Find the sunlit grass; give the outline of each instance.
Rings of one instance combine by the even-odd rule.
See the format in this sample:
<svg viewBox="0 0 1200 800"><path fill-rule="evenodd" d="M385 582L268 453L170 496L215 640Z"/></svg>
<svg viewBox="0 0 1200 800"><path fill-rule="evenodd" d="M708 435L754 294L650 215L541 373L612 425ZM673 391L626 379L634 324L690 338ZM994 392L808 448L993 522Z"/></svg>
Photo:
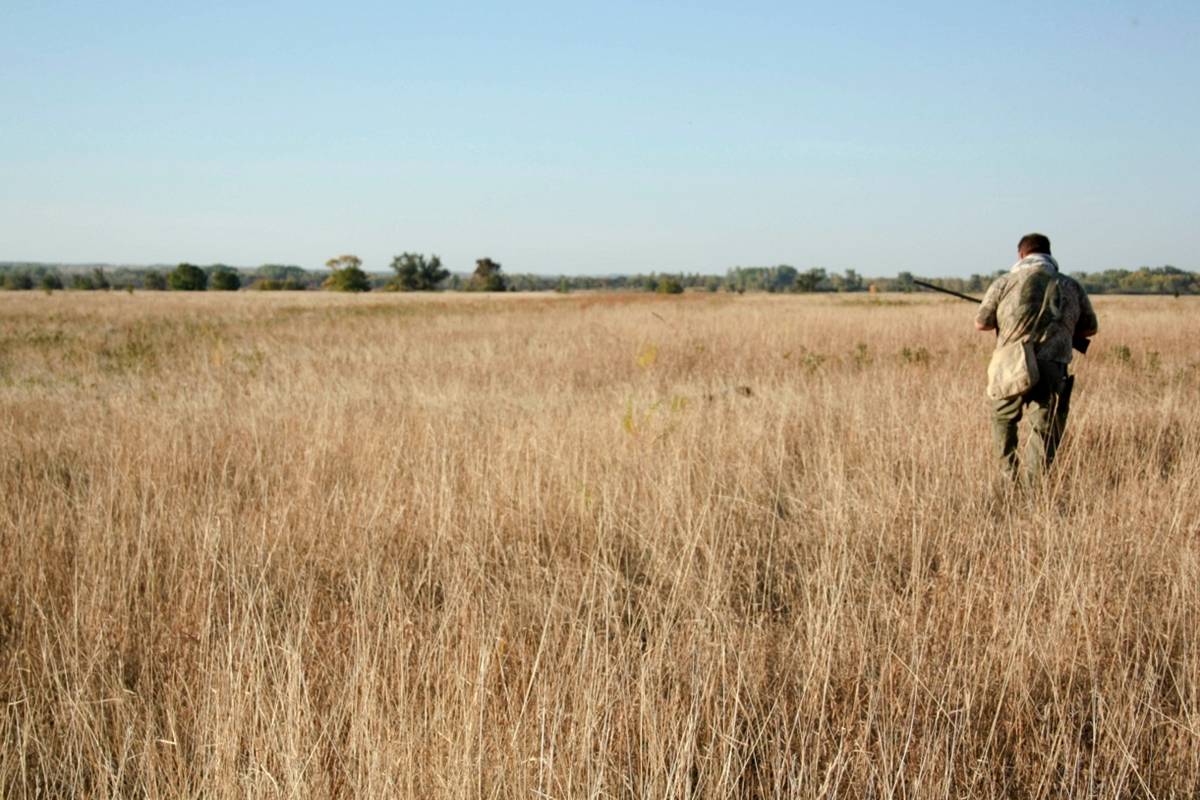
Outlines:
<svg viewBox="0 0 1200 800"><path fill-rule="evenodd" d="M1194 796L1200 786L1200 351L1200 308L1189 298L1096 298L1103 332L1081 361L1067 445L1042 491L1015 499L994 492L983 375L992 339L972 332L970 305L921 297L558 295L492 297L241 293L231 295L0 293L0 640L0 795L8 797L1065 797Z"/></svg>

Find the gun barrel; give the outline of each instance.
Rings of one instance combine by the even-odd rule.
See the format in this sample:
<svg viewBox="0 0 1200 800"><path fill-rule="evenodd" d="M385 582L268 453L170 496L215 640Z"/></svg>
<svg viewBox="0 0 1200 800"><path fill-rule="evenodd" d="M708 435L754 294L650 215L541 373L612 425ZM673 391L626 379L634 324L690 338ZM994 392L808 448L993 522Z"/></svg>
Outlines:
<svg viewBox="0 0 1200 800"><path fill-rule="evenodd" d="M952 290L948 289L926 282L918 280L913 280L914 284L925 288L953 296L970 302L981 303L981 299Z"/></svg>

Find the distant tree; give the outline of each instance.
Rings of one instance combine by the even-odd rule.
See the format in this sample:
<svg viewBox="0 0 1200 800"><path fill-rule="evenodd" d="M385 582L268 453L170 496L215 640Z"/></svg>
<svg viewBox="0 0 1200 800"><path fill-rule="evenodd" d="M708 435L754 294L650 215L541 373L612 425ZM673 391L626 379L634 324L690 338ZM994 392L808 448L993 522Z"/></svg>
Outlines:
<svg viewBox="0 0 1200 800"><path fill-rule="evenodd" d="M34 280L27 272L8 272L4 278L4 289L20 291L30 290L34 288Z"/></svg>
<svg viewBox="0 0 1200 800"><path fill-rule="evenodd" d="M62 290L64 286L62 279L56 272L46 272L42 277L40 282L41 288L48 292L56 290Z"/></svg>
<svg viewBox="0 0 1200 800"><path fill-rule="evenodd" d="M659 277L656 284L655 291L660 294L683 294L684 288L679 278L669 275L664 275Z"/></svg>
<svg viewBox="0 0 1200 800"><path fill-rule="evenodd" d="M898 274L895 283L895 287L896 291L905 292L911 292L915 290L914 277L911 272L903 271Z"/></svg>
<svg viewBox="0 0 1200 800"><path fill-rule="evenodd" d="M241 278L237 272L227 267L222 267L213 270L210 276L210 286L212 290L221 291L237 291L241 286Z"/></svg>
<svg viewBox="0 0 1200 800"><path fill-rule="evenodd" d="M823 281L827 278L825 270L820 268L811 268L797 275L796 284L797 291L804 292L813 292L817 291Z"/></svg>
<svg viewBox="0 0 1200 800"><path fill-rule="evenodd" d="M560 278L556 287L555 291L562 294L566 294L572 291L571 284L565 276Z"/></svg>
<svg viewBox="0 0 1200 800"><path fill-rule="evenodd" d="M406 252L392 258L391 267L397 275L387 284L389 289L404 291L433 291L450 276L450 272L443 267L439 257L435 255L427 257L420 254Z"/></svg>
<svg viewBox="0 0 1200 800"><path fill-rule="evenodd" d="M71 276L71 288L77 290L90 291L96 288L90 275L81 273L77 273Z"/></svg>
<svg viewBox="0 0 1200 800"><path fill-rule="evenodd" d="M108 279L103 269L99 268L95 268L92 272L92 281L96 290L107 290L111 288L111 284Z"/></svg>
<svg viewBox="0 0 1200 800"><path fill-rule="evenodd" d="M468 291L477 291L500 292L505 291L507 287L506 281L501 269L501 265L490 258L484 258L476 261L476 268L466 287Z"/></svg>
<svg viewBox="0 0 1200 800"><path fill-rule="evenodd" d="M167 279L169 288L176 291L205 291L208 283L208 276L202 269L194 265L183 263L175 268L169 275Z"/></svg>
<svg viewBox="0 0 1200 800"><path fill-rule="evenodd" d="M313 280L315 276L300 267L291 265L265 264L256 270L255 275L267 281L273 281L276 289L289 290L301 290L307 288L311 284L320 282Z"/></svg>
<svg viewBox="0 0 1200 800"><path fill-rule="evenodd" d="M322 288L333 291L354 292L363 292L370 291L370 280L366 274L361 268L361 259L354 255L343 255L331 259L326 262L326 266L332 270L332 274L322 283Z"/></svg>
<svg viewBox="0 0 1200 800"><path fill-rule="evenodd" d="M840 280L839 291L852 292L862 291L864 288L864 283L862 278L854 269L847 269Z"/></svg>
<svg viewBox="0 0 1200 800"><path fill-rule="evenodd" d="M167 277L162 273L156 270L150 270L143 276L142 285L144 289L156 291L162 291L168 288Z"/></svg>
<svg viewBox="0 0 1200 800"><path fill-rule="evenodd" d="M799 273L795 268L789 265L779 265L767 270L767 290L775 292L793 291L799 279Z"/></svg>

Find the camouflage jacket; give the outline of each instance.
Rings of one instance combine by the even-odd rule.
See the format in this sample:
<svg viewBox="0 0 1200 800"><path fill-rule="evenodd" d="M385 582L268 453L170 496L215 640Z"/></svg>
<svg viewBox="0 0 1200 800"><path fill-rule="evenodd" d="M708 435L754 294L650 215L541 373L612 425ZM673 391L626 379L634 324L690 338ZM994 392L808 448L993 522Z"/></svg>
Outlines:
<svg viewBox="0 0 1200 800"><path fill-rule="evenodd" d="M1036 356L1041 360L1069 363L1072 357L1072 340L1075 335L1094 332L1097 328L1097 319L1086 293L1077 281L1060 273L1056 261L1048 255L1034 254L1018 261L1009 272L995 280L987 291L977 316L977 322L987 327L998 329L997 347L1015 341L1033 341Z"/></svg>

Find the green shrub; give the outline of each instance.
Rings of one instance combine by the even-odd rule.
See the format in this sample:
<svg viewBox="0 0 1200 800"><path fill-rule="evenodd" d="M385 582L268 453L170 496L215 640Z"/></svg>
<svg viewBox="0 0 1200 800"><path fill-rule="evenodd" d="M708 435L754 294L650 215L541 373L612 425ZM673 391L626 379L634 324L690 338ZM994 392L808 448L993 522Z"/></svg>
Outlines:
<svg viewBox="0 0 1200 800"><path fill-rule="evenodd" d="M476 260L476 269L464 288L468 291L502 292L507 290L507 283L500 263L493 261L490 257Z"/></svg>
<svg viewBox="0 0 1200 800"><path fill-rule="evenodd" d="M237 272L230 269L216 269L210 277L210 289L217 291L236 291L241 288L241 279Z"/></svg>
<svg viewBox="0 0 1200 800"><path fill-rule="evenodd" d="M678 294L683 293L684 288L680 280L673 276L663 276L658 279L655 287L655 291L660 294Z"/></svg>
<svg viewBox="0 0 1200 800"><path fill-rule="evenodd" d="M196 266L185 263L176 267L170 274L167 280L170 289L177 291L205 291L207 287L208 277L203 270Z"/></svg>
<svg viewBox="0 0 1200 800"><path fill-rule="evenodd" d="M322 288L333 291L354 292L365 292L370 291L370 282L365 272L355 267L351 267L334 271L322 284Z"/></svg>

